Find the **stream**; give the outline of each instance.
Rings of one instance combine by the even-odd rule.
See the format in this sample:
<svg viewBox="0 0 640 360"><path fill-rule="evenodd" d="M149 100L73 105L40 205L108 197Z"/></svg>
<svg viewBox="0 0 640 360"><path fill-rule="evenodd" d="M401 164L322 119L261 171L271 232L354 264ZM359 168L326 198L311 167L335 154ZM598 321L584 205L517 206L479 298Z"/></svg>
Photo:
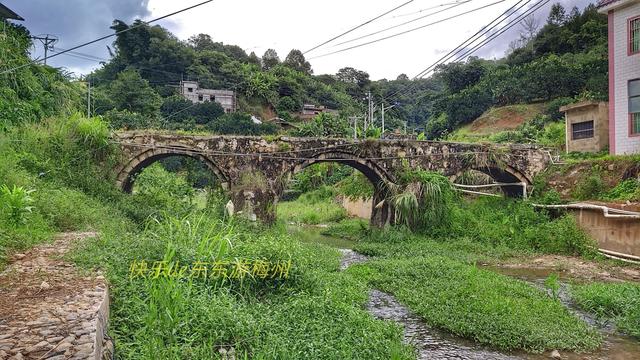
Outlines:
<svg viewBox="0 0 640 360"><path fill-rule="evenodd" d="M413 345L417 352L417 359L455 359L468 360L491 359L499 360L508 359L522 359L533 360L550 359L549 352L542 354L530 354L523 352L501 352L481 345L472 341L460 338L430 326L390 294L374 289L369 294L367 309L373 316L379 319L396 322L403 326L405 343ZM629 337L617 333L613 324L601 322L592 316L579 310L572 301L569 292L569 286L564 278L560 276L559 300L574 314L592 326L600 330L605 338L603 345L598 351L584 354L561 352L561 358L569 360L603 360L608 359L617 360L640 359L640 343ZM354 241L335 238L322 234L323 226L289 226L289 232L304 242L324 244L338 249L343 255L340 266L341 271L354 264L367 261L369 257L353 251ZM545 292L544 281L553 272L539 269L485 267L485 269L501 273L528 282Z"/></svg>

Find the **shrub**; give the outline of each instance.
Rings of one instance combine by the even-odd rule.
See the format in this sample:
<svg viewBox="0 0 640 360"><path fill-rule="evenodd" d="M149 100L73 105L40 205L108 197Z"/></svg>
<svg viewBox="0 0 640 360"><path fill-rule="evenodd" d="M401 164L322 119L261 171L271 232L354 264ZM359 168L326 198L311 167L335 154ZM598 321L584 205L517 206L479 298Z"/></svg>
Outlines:
<svg viewBox="0 0 640 360"><path fill-rule="evenodd" d="M257 124L252 121L251 115L238 113L230 113L221 116L214 120L209 122L208 126L210 130L216 133L221 134L250 135L259 135L276 134L277 130L276 124L268 123Z"/></svg>
<svg viewBox="0 0 640 360"><path fill-rule="evenodd" d="M559 108L563 106L568 105L575 102L574 98L568 97L561 97L553 100L548 103L544 112L544 114L548 116L552 121L556 121L560 120L564 118L564 113L560 112Z"/></svg>
<svg viewBox="0 0 640 360"><path fill-rule="evenodd" d="M600 175L596 173L593 173L588 176L581 179L577 184L572 194L574 198L580 200L597 199L605 190L605 185Z"/></svg>
<svg viewBox="0 0 640 360"><path fill-rule="evenodd" d="M28 190L22 187L14 186L10 189L5 183L0 189L0 199L3 211L10 222L16 226L25 223L27 215L31 213L33 208L31 205L33 204L33 199L30 194L35 190Z"/></svg>
<svg viewBox="0 0 640 360"><path fill-rule="evenodd" d="M637 179L626 179L617 184L613 189L611 189L602 195L602 198L606 200L636 200L640 199L640 181Z"/></svg>

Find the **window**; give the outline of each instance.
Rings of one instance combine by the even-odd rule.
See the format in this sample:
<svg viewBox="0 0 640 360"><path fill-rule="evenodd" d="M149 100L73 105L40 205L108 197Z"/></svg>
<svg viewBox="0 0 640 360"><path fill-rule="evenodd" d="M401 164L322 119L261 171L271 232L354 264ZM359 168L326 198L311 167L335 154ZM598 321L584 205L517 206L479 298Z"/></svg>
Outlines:
<svg viewBox="0 0 640 360"><path fill-rule="evenodd" d="M629 100L630 128L629 135L640 135L640 79L637 79L629 81L628 86Z"/></svg>
<svg viewBox="0 0 640 360"><path fill-rule="evenodd" d="M198 101L203 101L203 95L198 95Z"/></svg>
<svg viewBox="0 0 640 360"><path fill-rule="evenodd" d="M189 87L188 89L187 87L188 92L191 92L189 93L193 92L193 88Z"/></svg>
<svg viewBox="0 0 640 360"><path fill-rule="evenodd" d="M629 55L640 54L640 17L636 17L629 21Z"/></svg>
<svg viewBox="0 0 640 360"><path fill-rule="evenodd" d="M581 139L594 138L594 121L585 121L587 122L572 123L572 140L577 140Z"/></svg>

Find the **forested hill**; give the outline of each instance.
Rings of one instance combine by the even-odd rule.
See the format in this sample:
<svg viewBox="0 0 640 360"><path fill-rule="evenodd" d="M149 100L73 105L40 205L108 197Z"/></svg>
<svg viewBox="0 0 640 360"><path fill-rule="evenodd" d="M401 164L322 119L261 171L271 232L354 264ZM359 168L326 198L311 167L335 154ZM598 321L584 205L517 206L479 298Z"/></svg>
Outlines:
<svg viewBox="0 0 640 360"><path fill-rule="evenodd" d="M509 55L499 61L471 58L464 62L442 65L429 78L413 80L402 74L396 79L372 81L365 71L346 66L333 75L317 75L299 50L293 50L282 60L272 48L259 58L255 53L248 54L240 47L217 42L208 35L200 33L183 42L161 26L148 26L139 21L129 24L116 20L112 27L114 32L131 29L118 35L111 48L111 58L86 78L92 83L93 113L104 117L113 128L135 128L200 129L225 133L264 134L277 131L272 124L255 125L248 115L256 115L266 120L276 116L294 122L303 104L309 103L337 110L338 116L325 116L309 125L299 126L298 135L344 135L349 130L348 117L365 114L367 93L371 91L375 104L397 105L387 113L387 128L401 128L406 120L410 128L425 131L428 138L440 138L462 124L470 122L492 106L555 100L566 103L576 97L607 98L607 20L591 5L581 12L575 9L568 13L559 5L555 5L545 23L525 22L520 39L512 43ZM10 123L22 119L38 119L48 114L54 106L63 105L68 108L80 108L85 86L69 81L62 72L43 66L34 65L23 69L2 80L6 83L4 99L0 99L0 115ZM236 90L240 112L226 115L216 102L195 105L179 96L177 86L181 79L197 80L202 88ZM7 54L7 64L26 63L29 46L28 30L12 24L7 34L15 41L3 41L3 53ZM64 105L62 99L74 99Z"/></svg>
<svg viewBox="0 0 640 360"><path fill-rule="evenodd" d="M433 98L430 118L427 122L426 131L428 137L437 138L465 123L472 121L492 106L554 101L549 112L549 121L557 114L558 106L580 98L607 99L608 92L607 23L606 16L598 13L594 5L590 5L581 12L575 8L567 14L561 5L556 4L552 8L545 24L539 30L535 22L524 23L520 39L511 44L511 52L503 59L493 61L471 58L464 63L452 63L439 67L436 76L444 85L444 90Z"/></svg>

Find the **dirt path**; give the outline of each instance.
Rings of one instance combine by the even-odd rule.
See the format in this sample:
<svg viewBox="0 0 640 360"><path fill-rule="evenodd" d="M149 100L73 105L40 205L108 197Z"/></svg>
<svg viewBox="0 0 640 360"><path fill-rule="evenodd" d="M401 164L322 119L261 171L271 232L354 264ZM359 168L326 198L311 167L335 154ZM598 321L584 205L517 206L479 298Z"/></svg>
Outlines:
<svg viewBox="0 0 640 360"><path fill-rule="evenodd" d="M83 274L71 264L64 261L62 257L72 246L74 241L97 236L92 231L83 233L66 233L59 235L53 243L36 247L23 254L14 254L10 264L0 275L0 359L100 359L103 353L103 345L109 306L107 285L103 277L95 274Z"/></svg>

